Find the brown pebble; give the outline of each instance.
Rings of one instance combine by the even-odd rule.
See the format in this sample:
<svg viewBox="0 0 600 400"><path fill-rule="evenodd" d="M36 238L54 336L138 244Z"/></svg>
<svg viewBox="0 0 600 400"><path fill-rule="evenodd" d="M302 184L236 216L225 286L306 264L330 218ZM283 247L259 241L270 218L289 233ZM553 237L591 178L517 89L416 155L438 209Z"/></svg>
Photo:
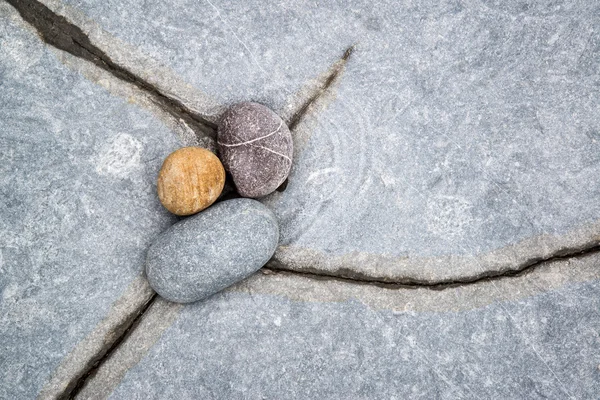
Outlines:
<svg viewBox="0 0 600 400"><path fill-rule="evenodd" d="M210 206L219 196L223 190L225 179L225 171L221 162L211 151L198 147L186 147L177 150L169 155L165 160L159 173L157 185L159 199L165 208L174 214L182 216L194 214Z"/></svg>

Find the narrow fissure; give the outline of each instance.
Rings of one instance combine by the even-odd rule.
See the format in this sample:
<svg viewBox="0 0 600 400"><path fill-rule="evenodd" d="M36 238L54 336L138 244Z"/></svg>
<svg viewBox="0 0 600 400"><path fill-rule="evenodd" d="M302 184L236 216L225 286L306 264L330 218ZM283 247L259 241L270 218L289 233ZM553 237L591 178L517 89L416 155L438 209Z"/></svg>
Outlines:
<svg viewBox="0 0 600 400"><path fill-rule="evenodd" d="M273 260L261 270L270 274L285 274L323 281L335 281L359 285L368 285L392 290L405 289L416 289L423 288L431 290L442 290L464 286L472 285L486 281L505 279L520 277L532 272L536 269L547 263L579 257L583 257L600 252L600 243L588 248L582 249L567 249L556 253L552 256L543 259L539 258L528 261L518 268L504 271L491 271L476 276L453 280L426 281L409 278L401 279L395 281L362 275L354 271L347 270L331 272L317 271L305 271L291 270L279 265L275 265ZM83 388L88 380L93 377L102 364L111 357L114 352L138 326L142 318L156 300L158 294L154 293L145 304L131 314L129 318L114 330L116 336L114 340L106 345L106 350L101 352L95 357L89 360L88 364L82 373L71 381L57 398L62 400L74 399Z"/></svg>
<svg viewBox="0 0 600 400"><path fill-rule="evenodd" d="M216 125L187 107L179 101L164 94L157 88L149 82L137 76L126 68L115 63L110 57L97 47L93 45L87 35L78 27L70 23L62 16L56 14L43 4L35 0L5 0L19 12L23 19L35 28L44 42L77 57L91 62L121 80L134 85L150 95L155 104L178 120L183 120L199 137L206 136L214 138L216 134Z"/></svg>
<svg viewBox="0 0 600 400"><path fill-rule="evenodd" d="M334 63L334 68L321 87L310 96L291 117L288 125L290 130L293 131L297 126L310 108L316 101L326 93L336 80L342 71L345 65L355 50L355 45L352 45L344 51L343 55L336 65Z"/></svg>
<svg viewBox="0 0 600 400"><path fill-rule="evenodd" d="M334 64L330 73L321 87L317 88L317 90L303 102L295 113L290 117L288 124L289 129L293 133L296 128L310 109L311 106L327 93L343 71L344 67L355 49L355 45L352 45L345 50L341 58ZM287 188L288 182L287 178L276 190L279 192L283 192Z"/></svg>
<svg viewBox="0 0 600 400"><path fill-rule="evenodd" d="M390 279L381 277L370 276L350 269L339 269L331 272L307 268L303 270L293 270L272 259L263 269L266 273L281 273L304 276L315 280L334 280L353 284L368 285L389 289L415 289L424 288L432 290L442 290L475 284L485 281L519 277L531 272L542 265L550 262L586 256L600 251L600 244L597 243L587 248L573 248L561 250L546 258L533 258L512 269L489 271L469 277L432 281L409 278Z"/></svg>
<svg viewBox="0 0 600 400"><path fill-rule="evenodd" d="M63 400L74 399L84 386L87 380L94 376L99 367L110 357L119 346L135 329L139 323L142 317L154 302L159 294L154 293L147 302L142 305L139 309L134 312L119 326L114 329L115 337L113 341L106 344L105 350L100 352L93 358L89 360L87 366L79 376L72 379L67 385L65 389L56 399Z"/></svg>

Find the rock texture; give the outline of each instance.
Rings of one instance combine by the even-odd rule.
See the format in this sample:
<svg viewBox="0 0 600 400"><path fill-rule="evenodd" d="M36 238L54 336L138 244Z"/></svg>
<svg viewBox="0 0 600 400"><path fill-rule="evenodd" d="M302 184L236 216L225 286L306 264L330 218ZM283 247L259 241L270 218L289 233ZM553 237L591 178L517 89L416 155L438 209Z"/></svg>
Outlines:
<svg viewBox="0 0 600 400"><path fill-rule="evenodd" d="M202 213L179 222L160 235L148 250L146 270L150 284L161 296L171 301L185 303L201 300L247 277L262 267L272 256L278 243L279 235L277 220L271 211L259 202L248 199L236 199L218 203Z"/></svg>
<svg viewBox="0 0 600 400"><path fill-rule="evenodd" d="M294 130L294 163L287 189L264 199L281 221L283 242L274 259L289 269L384 280L454 280L517 267L569 248L587 248L598 242L600 227L599 31L600 3L586 0L535 2L521 0L359 1L294 2L274 1L141 2L133 0L41 0L80 25L104 54L200 115L219 116L226 105L252 99L288 118L311 98L318 97ZM599 261L597 253L565 259L522 275L436 290L268 272L255 274L232 288L195 304L180 306L157 297L88 381L99 379L98 389L82 390L80 399L103 397L124 398L285 398L596 399L600 389ZM1 115L0 190L0 252L0 398L36 398L42 386L62 387L66 381L50 379L59 364L69 369L94 359L64 356L90 342L105 345L126 328L106 329L106 310L123 311L116 299L140 267L150 241L174 219L158 203L153 185L161 159L179 146L152 116L83 80L84 75L116 94L121 86L89 62L85 73L71 74L55 58L74 66L64 54L41 47L30 26L23 28L5 3L0 3ZM352 43L357 47L333 81L331 69ZM177 123L193 137L195 125L184 118Z"/></svg>
<svg viewBox="0 0 600 400"><path fill-rule="evenodd" d="M55 52L43 45L33 30L22 21L14 9L0 1L0 209L0 399L35 399L63 361L85 339L84 359L74 355L62 371L65 380L46 391L43 398L54 398L106 343L110 343L123 320L118 313L129 307L113 306L142 274L147 248L155 237L174 222L175 218L163 209L156 197L155 181L161 162L170 152L182 145L170 131L150 113L114 96L61 63ZM138 289L127 298L133 302L147 293ZM107 79L113 86L119 83Z"/></svg>
<svg viewBox="0 0 600 400"><path fill-rule="evenodd" d="M120 380L98 382L97 390L112 392L111 399L211 398L216 399L441 399L563 399L596 400L600 391L600 268L600 256L588 257L549 264L525 276L442 290L420 289L391 289L338 281L309 279L302 276L256 274L244 283L209 299L183 308L171 327L155 335L156 345L146 348L148 330L136 331L137 340L124 346L142 351L141 360Z"/></svg>
<svg viewBox="0 0 600 400"><path fill-rule="evenodd" d="M582 0L558 2L424 0L414 3L357 1L350 7L342 0L317 3L247 1L242 4L216 0L208 2L143 5L133 0L66 0L121 40L132 43L227 105L253 99L284 115L287 101L313 78L322 77L350 45L358 44L337 84L325 96L330 107L312 109L293 135L309 139L305 148L296 154L287 189L267 200L281 222L281 245L275 257L281 264L296 270L316 269L329 273L342 270L384 279L410 278L423 280L458 279L513 266L597 239L600 222L600 136L598 29L599 3ZM157 26L174 26L166 32Z"/></svg>
<svg viewBox="0 0 600 400"><path fill-rule="evenodd" d="M238 191L242 196L256 198L265 196L273 192L284 182L288 175L292 164L293 146L291 134L285 122L275 113L261 104L245 102L233 106L225 112L220 121L218 129L218 148L225 167L231 174Z"/></svg>
<svg viewBox="0 0 600 400"><path fill-rule="evenodd" d="M184 216L194 214L210 206L219 196L223 189L225 181L225 171L219 159L211 152L205 149L197 147L186 147L175 151L166 158L159 173L157 187L159 199L164 206L171 212L177 215Z"/></svg>

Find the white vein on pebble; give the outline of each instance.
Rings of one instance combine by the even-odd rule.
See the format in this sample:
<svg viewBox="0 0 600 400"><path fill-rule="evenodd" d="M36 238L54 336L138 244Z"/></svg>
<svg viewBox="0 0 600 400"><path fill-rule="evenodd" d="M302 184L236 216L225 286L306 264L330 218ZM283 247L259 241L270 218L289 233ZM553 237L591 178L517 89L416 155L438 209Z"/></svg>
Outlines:
<svg viewBox="0 0 600 400"><path fill-rule="evenodd" d="M275 151L263 146L257 145L252 145L250 146L266 150L270 152L280 156L286 159L291 162L291 161L290 157Z"/></svg>
<svg viewBox="0 0 600 400"><path fill-rule="evenodd" d="M269 137L277 133L281 128L283 124L282 120L277 129L274 131L266 135L253 139L243 142L230 144L219 142L217 143L220 145L228 147L236 147L252 143Z"/></svg>

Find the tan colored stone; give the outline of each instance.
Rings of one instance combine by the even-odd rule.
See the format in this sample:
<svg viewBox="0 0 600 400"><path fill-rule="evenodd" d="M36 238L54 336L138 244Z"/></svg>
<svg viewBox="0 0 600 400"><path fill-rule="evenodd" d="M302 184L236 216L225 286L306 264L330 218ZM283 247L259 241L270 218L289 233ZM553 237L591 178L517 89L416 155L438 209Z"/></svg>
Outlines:
<svg viewBox="0 0 600 400"><path fill-rule="evenodd" d="M165 160L159 173L157 185L159 199L165 208L174 214L182 216L194 214L210 206L220 195L224 186L225 178L225 171L221 162L211 151L198 147L186 147L177 150L169 155Z"/></svg>

